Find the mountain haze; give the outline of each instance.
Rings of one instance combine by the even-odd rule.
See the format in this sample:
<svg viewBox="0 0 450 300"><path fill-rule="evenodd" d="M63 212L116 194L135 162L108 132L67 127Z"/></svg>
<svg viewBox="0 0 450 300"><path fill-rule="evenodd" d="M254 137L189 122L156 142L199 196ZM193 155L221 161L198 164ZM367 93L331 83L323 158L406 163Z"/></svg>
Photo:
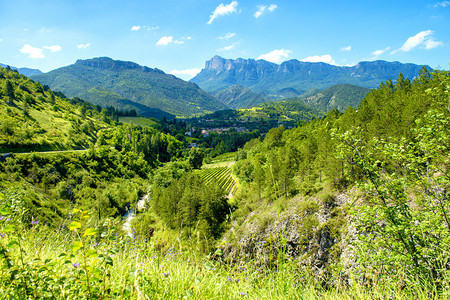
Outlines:
<svg viewBox="0 0 450 300"><path fill-rule="evenodd" d="M37 69L25 68L27 67L19 68L11 66L10 66L11 69L16 70L21 74L27 76L27 77L35 75L41 74L43 73L39 70ZM0 63L0 67L6 68L9 65L7 65Z"/></svg>
<svg viewBox="0 0 450 300"><path fill-rule="evenodd" d="M430 69L430 67L412 64L405 64L398 62L375 61L369 62L361 62L352 67L331 65L324 63L318 63L304 62L293 59L279 64L272 63L264 60L244 59L225 59L219 56L214 56L211 60L207 61L203 70L191 80L207 92L215 92L237 84L246 87L256 93L263 93L276 98L283 98L283 94L288 90L299 95L312 89L325 89L337 84L351 84L369 88L376 88L381 82L396 78L401 73L407 78L414 79L423 67Z"/></svg>
<svg viewBox="0 0 450 300"><path fill-rule="evenodd" d="M182 116L214 111L227 108L227 106L219 102L214 98L199 88L196 84L184 81L172 75L167 74L160 70L138 65L132 62L115 60L105 57L84 60L78 60L75 64L60 68L44 74L33 76L33 79L49 86L54 90L62 92L70 97L79 97L104 107L113 106L122 109L134 109L140 114L145 116L160 117L166 113Z"/></svg>

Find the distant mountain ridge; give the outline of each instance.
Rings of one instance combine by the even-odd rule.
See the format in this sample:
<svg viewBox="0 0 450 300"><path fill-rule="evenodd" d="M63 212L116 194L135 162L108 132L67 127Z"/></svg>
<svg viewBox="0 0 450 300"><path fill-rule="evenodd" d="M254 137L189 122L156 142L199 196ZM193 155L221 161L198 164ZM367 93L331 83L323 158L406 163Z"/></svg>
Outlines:
<svg viewBox="0 0 450 300"><path fill-rule="evenodd" d="M264 60L244 59L225 59L219 56L215 56L205 63L205 68L191 80L207 92L215 92L236 85L241 85L257 93L265 93L273 98L278 96L288 89L301 94L312 89L325 89L337 84L351 84L369 88L377 88L381 82L397 78L401 72L406 78L412 79L419 74L420 70L425 67L431 70L429 66L410 64L404 64L399 62L373 61L361 62L352 67L342 66L337 66L319 62L319 63L304 62L293 59L279 64L272 63Z"/></svg>
<svg viewBox="0 0 450 300"><path fill-rule="evenodd" d="M37 69L27 68L26 67L20 68L15 67L11 66L10 67L11 69L16 70L21 74L27 76L27 77L35 75L42 74L42 72L41 71ZM5 68L9 65L7 65L0 63L0 66L4 68Z"/></svg>
<svg viewBox="0 0 450 300"><path fill-rule="evenodd" d="M79 97L104 107L111 106L121 109L135 109L140 115L155 117L161 117L165 114L171 114L179 116L185 116L214 111L227 108L227 106L219 102L213 97L202 90L194 83L184 81L172 75L164 73L163 71L142 66L133 62L116 60L106 57L101 57L85 60L77 60L75 64L60 68L47 73L34 76L31 78L49 86L53 90L60 91L70 97Z"/></svg>

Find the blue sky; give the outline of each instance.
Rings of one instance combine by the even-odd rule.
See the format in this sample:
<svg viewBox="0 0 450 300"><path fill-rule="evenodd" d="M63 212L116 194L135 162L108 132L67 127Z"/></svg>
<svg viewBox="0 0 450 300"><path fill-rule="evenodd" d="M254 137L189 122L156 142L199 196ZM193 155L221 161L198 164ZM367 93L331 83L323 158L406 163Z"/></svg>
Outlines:
<svg viewBox="0 0 450 300"><path fill-rule="evenodd" d="M338 65L354 65L360 61L381 59L406 63L427 64L434 68L448 69L450 61L450 1L444 0L425 1L405 0L354 1L252 0L229 0L225 1L205 0L122 1L110 0L0 0L0 62L18 67L38 68L44 72L74 63L78 59L84 59L102 56L131 61L188 79L203 68L205 61L217 54L225 58L243 58L264 59L278 63L291 59L310 61L321 61Z"/></svg>

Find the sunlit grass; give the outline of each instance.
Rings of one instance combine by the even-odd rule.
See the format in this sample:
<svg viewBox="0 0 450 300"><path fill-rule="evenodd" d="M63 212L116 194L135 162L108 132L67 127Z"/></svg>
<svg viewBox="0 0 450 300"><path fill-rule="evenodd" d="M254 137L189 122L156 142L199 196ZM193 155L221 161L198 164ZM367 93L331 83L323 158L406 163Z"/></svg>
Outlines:
<svg viewBox="0 0 450 300"><path fill-rule="evenodd" d="M366 286L354 285L349 288L335 284L326 285L311 273L305 273L293 262L278 259L272 266L261 266L245 260L232 264L223 262L221 250L209 255L201 254L193 250L195 245L181 252L176 244L163 251L159 251L152 240L125 237L113 226L99 228L95 237L77 235L64 229L53 231L38 224L20 232L11 232L3 235L0 240L3 249L8 249L8 257L15 263L8 268L6 256L2 256L0 291L4 297L20 298L25 296L25 290L21 284L21 279L28 279L28 293L30 298L72 299L75 295L79 298L158 299L294 299L418 299L443 298L449 296L447 291L436 298L419 286L404 287L396 289L389 286ZM72 246L75 240L81 240L87 249L95 250L96 255L86 257L81 250L73 250ZM104 264L101 257L111 257L111 264ZM90 275L89 290L85 278L86 273ZM12 243L20 235L20 245ZM4 279L14 278L19 282L10 281ZM6 222L1 227L5 228Z"/></svg>

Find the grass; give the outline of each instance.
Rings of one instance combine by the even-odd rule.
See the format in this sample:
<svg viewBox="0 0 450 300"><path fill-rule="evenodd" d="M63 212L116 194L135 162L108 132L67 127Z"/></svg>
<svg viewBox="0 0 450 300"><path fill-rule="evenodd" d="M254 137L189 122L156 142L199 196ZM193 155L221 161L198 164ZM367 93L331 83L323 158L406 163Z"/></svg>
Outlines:
<svg viewBox="0 0 450 300"><path fill-rule="evenodd" d="M157 122L149 118L141 117L119 117L119 121L123 123L131 124L135 125L144 126L148 126L150 127L157 124Z"/></svg>
<svg viewBox="0 0 450 300"><path fill-rule="evenodd" d="M77 219L67 220L66 225L71 231L62 227L56 231L37 224L25 225L13 220L2 219L0 225L1 232L0 247L9 251L1 251L0 286L0 297L20 299L28 298L69 299L226 299L407 299L444 299L450 295L448 291L444 291L439 297L434 297L419 286L412 286L401 289L383 286L369 287L354 285L350 288L339 286L324 287L320 280L304 272L293 262L283 260L279 257L272 267L254 265L252 261L243 260L234 264L225 264L220 250L210 255L204 255L192 250L179 251L178 245L174 245L167 251L159 251L157 245L151 240L125 237L120 231L118 221L108 220L96 228L85 228L87 213ZM195 249L195 241L190 241L194 244L186 249ZM76 248L77 242L82 243L82 248Z"/></svg>
<svg viewBox="0 0 450 300"><path fill-rule="evenodd" d="M236 152L230 152L219 155L213 158L212 157L211 163L228 162L233 162L236 158Z"/></svg>

